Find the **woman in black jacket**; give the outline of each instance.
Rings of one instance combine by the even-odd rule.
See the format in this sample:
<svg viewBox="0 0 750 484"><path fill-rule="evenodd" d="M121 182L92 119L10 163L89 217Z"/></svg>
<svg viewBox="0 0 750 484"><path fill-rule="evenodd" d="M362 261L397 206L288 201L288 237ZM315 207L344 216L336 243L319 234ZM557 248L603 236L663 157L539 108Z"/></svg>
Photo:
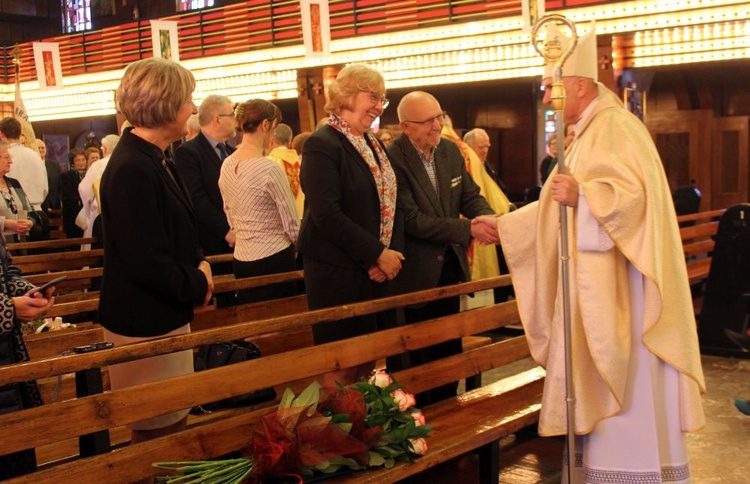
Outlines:
<svg viewBox="0 0 750 484"><path fill-rule="evenodd" d="M344 68L329 87L326 109L331 115L327 124L316 131L305 142L301 167L301 184L306 197L304 214L297 247L304 258L305 283L309 309L316 309L388 296L388 282L398 274L403 256L397 249L403 245L402 221L396 210L397 185L395 175L384 147L369 130L374 119L382 114L388 103L382 74L368 67L356 64ZM344 320L320 323L313 326L313 338L316 345L374 332L384 326L382 315L367 315ZM326 375L324 383L351 383L368 374L375 364L365 364Z"/></svg>
<svg viewBox="0 0 750 484"><path fill-rule="evenodd" d="M113 152L102 178L100 190L104 247L104 268L98 316L107 340L119 345L157 337L189 333L194 307L207 304L213 289L211 270L199 245L190 198L168 150L171 143L181 138L186 132L186 120L198 110L191 98L196 83L191 73L178 64L158 58L150 58L133 63L127 68L117 91L118 108L134 127L125 131ZM117 389L193 372L192 350L109 366L112 388ZM172 433L185 427L188 409L130 424L133 443Z"/></svg>

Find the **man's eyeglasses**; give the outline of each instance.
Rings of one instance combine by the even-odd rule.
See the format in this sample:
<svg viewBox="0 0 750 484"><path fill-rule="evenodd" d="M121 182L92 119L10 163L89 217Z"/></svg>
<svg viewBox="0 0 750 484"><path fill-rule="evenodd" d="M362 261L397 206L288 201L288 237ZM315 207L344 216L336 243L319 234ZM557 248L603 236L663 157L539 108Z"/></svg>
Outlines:
<svg viewBox="0 0 750 484"><path fill-rule="evenodd" d="M402 122L410 123L425 126L431 126L437 121L439 125L443 126L445 122L446 111L444 111L439 114L426 120L421 121L403 120Z"/></svg>
<svg viewBox="0 0 750 484"><path fill-rule="evenodd" d="M230 113L232 114L219 114L216 116L221 117L234 117L234 113Z"/></svg>
<svg viewBox="0 0 750 484"><path fill-rule="evenodd" d="M6 155L1 155L0 158L8 160L11 159L11 155L9 154L4 154Z"/></svg>
<svg viewBox="0 0 750 484"><path fill-rule="evenodd" d="M377 104L379 101L382 105L382 108L385 109L388 107L390 101L384 96L380 96L373 92L370 92L370 99L373 104Z"/></svg>

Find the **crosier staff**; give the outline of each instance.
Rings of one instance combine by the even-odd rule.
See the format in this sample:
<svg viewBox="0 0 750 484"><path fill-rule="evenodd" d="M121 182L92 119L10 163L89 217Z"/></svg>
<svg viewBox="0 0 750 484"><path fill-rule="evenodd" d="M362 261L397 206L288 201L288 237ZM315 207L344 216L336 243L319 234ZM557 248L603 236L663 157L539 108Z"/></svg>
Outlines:
<svg viewBox="0 0 750 484"><path fill-rule="evenodd" d="M565 101L565 94L562 81L562 72L564 63L573 52L577 45L578 37L575 24L564 16L557 14L553 14L542 17L534 24L531 34L532 44L537 51L545 60L546 64L554 63L554 71L551 95L551 105L555 113L557 140L563 140L565 136L563 118L563 112ZM569 256L567 207L560 202L561 259L562 271L563 313L565 348L566 395L567 423L567 443L568 483L574 483L573 472L575 461L575 397L573 384L571 338L569 271ZM563 52L563 45L559 38L547 38L543 48L537 41L537 36L541 27L550 22L566 25L571 30L571 38L568 48ZM568 174L568 170L564 162L564 149L558 149L557 157L558 173L563 174Z"/></svg>

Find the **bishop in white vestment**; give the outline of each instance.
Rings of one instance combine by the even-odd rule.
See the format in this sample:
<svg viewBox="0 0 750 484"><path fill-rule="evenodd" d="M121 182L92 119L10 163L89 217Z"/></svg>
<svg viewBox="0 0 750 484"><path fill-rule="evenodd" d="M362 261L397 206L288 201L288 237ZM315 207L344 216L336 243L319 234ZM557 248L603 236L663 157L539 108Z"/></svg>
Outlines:
<svg viewBox="0 0 750 484"><path fill-rule="evenodd" d="M648 131L597 78L596 38L592 27L564 66L563 81L566 97L563 121L575 123L576 137L564 156L571 175L560 175L555 168L536 202L501 217L496 223L514 283L519 309L533 357L547 370L539 426L540 435L563 435L567 433L561 266L559 250L559 202L567 206L569 232L573 375L577 442L576 482L640 483L691 482L684 432L699 430L705 424L700 395L705 389L690 292L675 212L663 167ZM552 80L549 68L542 84L548 87Z"/></svg>

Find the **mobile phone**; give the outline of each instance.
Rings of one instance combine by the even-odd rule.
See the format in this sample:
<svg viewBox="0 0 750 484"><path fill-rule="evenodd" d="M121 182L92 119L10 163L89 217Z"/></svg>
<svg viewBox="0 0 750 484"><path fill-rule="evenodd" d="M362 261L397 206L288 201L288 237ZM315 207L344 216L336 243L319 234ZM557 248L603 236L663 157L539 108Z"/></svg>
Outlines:
<svg viewBox="0 0 750 484"><path fill-rule="evenodd" d="M86 353L101 350L113 348L114 344L110 342L99 342L86 345L74 347L73 350L76 353Z"/></svg>
<svg viewBox="0 0 750 484"><path fill-rule="evenodd" d="M48 282L40 286L33 289L28 293L28 297L33 297L34 294L38 292L44 292L48 288L57 284L67 279L67 275L63 275Z"/></svg>

